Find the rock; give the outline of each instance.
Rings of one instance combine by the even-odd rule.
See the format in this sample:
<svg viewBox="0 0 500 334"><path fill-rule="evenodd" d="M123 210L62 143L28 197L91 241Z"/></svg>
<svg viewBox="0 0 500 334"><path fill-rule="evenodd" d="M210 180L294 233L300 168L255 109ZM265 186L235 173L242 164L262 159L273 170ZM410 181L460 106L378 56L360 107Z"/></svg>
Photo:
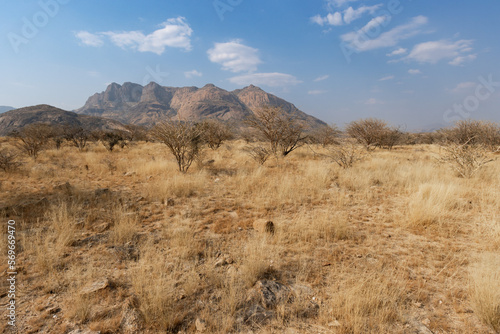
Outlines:
<svg viewBox="0 0 500 334"><path fill-rule="evenodd" d="M329 323L328 326L329 327L341 327L341 323L337 320L333 320L335 321Z"/></svg>
<svg viewBox="0 0 500 334"><path fill-rule="evenodd" d="M56 306L52 306L54 307L50 307L45 311L49 314L53 314L57 313L61 311L61 308Z"/></svg>
<svg viewBox="0 0 500 334"><path fill-rule="evenodd" d="M124 173L124 175L125 177L129 177L134 175L137 173L133 172L128 172Z"/></svg>
<svg viewBox="0 0 500 334"><path fill-rule="evenodd" d="M127 334L139 334L143 332L144 322L142 315L138 310L138 300L133 296L125 300L122 310L122 318L121 323L122 333Z"/></svg>
<svg viewBox="0 0 500 334"><path fill-rule="evenodd" d="M254 220L253 226L254 230L255 230L261 233L265 233L274 234L275 230L275 227L273 222L265 219L259 219L255 221Z"/></svg>
<svg viewBox="0 0 500 334"><path fill-rule="evenodd" d="M110 281L106 278L99 281L97 281L83 288L80 292L81 295L88 295L105 289L110 286Z"/></svg>
<svg viewBox="0 0 500 334"><path fill-rule="evenodd" d="M275 314L273 311L266 310L265 308L258 304L253 304L244 311L243 317L243 321L247 324L260 325L264 324L271 319L274 318Z"/></svg>
<svg viewBox="0 0 500 334"><path fill-rule="evenodd" d="M292 292L290 288L283 284L275 281L265 280L259 280L250 291L247 298L247 301L253 301L258 303L266 308L272 308L278 305L278 304L288 302L292 297Z"/></svg>
<svg viewBox="0 0 500 334"><path fill-rule="evenodd" d="M202 333L206 331L206 323L203 319L197 318L195 322L195 326L197 331Z"/></svg>

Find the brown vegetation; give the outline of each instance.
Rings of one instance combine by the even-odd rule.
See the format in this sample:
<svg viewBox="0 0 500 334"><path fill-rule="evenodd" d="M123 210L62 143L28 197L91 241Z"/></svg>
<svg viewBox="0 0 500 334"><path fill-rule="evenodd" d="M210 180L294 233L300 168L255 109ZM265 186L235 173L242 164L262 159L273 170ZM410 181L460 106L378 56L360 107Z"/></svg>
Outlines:
<svg viewBox="0 0 500 334"><path fill-rule="evenodd" d="M373 147L368 153L361 145L352 143L300 146L288 155L286 162L268 160L265 164L249 155L248 146L243 140L226 141L216 150L205 150L203 156L197 154L203 146L199 126L185 122L165 123L151 132L157 142L143 142L110 151L98 143L88 142L85 151L64 143L59 150L49 147L35 160L23 157L16 173L0 171L0 214L3 220L14 219L17 227L18 295L18 330L23 333L76 333L88 330L104 333L341 333L498 333L500 227L497 220L500 203L500 161L494 160L464 179L434 161L444 150L438 145L399 146L391 151ZM357 154L346 152L340 163L332 161L332 150L351 146ZM9 138L2 141L2 148L11 151L19 139ZM0 283L0 301L5 306L7 285ZM252 143L253 147L268 147L268 141ZM6 255L6 242L0 242L0 251ZM8 331L5 323L0 323L0 332ZM164 143L173 154L166 156ZM489 160L496 154L484 151ZM2 229L2 240L6 239L6 229ZM6 272L5 262L0 270Z"/></svg>

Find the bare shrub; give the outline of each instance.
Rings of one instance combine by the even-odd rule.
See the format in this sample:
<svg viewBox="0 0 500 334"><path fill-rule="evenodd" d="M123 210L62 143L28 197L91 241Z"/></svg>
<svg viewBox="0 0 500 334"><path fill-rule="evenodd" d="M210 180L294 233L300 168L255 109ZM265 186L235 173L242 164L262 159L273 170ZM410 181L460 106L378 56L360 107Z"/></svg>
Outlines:
<svg viewBox="0 0 500 334"><path fill-rule="evenodd" d="M294 150L302 145L305 138L303 135L303 127L296 118L284 112L283 108L266 106L255 112L253 116L248 118L247 122L251 127L257 130L265 140L269 142L271 152L275 155L281 154L281 156L286 156Z"/></svg>
<svg viewBox="0 0 500 334"><path fill-rule="evenodd" d="M262 146L248 146L244 148L244 151L249 155L257 162L261 165L262 165L267 161L271 154L271 152L266 148Z"/></svg>
<svg viewBox="0 0 500 334"><path fill-rule="evenodd" d="M342 140L339 145L329 146L327 151L329 151L328 156L330 158L342 168L344 169L351 168L356 162L361 161L366 154L365 150L364 150L357 144L347 140Z"/></svg>
<svg viewBox="0 0 500 334"><path fill-rule="evenodd" d="M47 148L50 139L53 133L52 128L50 125L39 123L35 124L31 124L24 127L20 130L13 133L11 135L20 140L14 144L29 156L36 160L40 152Z"/></svg>
<svg viewBox="0 0 500 334"><path fill-rule="evenodd" d="M367 119L363 119L351 122L347 125L346 130L347 134L351 137L355 139L359 143L364 145L368 149L374 146L380 146L383 134L387 132L389 128L386 122L378 119L369 118Z"/></svg>
<svg viewBox="0 0 500 334"><path fill-rule="evenodd" d="M87 130L79 126L68 126L63 129L64 137L70 144L76 147L79 151L83 151L87 145L87 144L90 139L90 132Z"/></svg>
<svg viewBox="0 0 500 334"><path fill-rule="evenodd" d="M216 150L222 145L224 141L229 140L234 137L233 136L230 129L228 125L216 120L205 120L201 125L203 133L203 140L207 145L210 149Z"/></svg>
<svg viewBox="0 0 500 334"><path fill-rule="evenodd" d="M500 146L500 126L495 123L486 121L468 120L462 120L455 123L453 127L441 130L441 132L446 142L454 143L460 145L475 145L479 144L483 145L489 149L497 150Z"/></svg>
<svg viewBox="0 0 500 334"><path fill-rule="evenodd" d="M458 174L460 177L467 178L471 178L485 165L495 160L496 159L491 158L488 149L482 144L471 145L467 142L463 144L451 143L447 145L441 146L443 152L438 160L443 163L449 164Z"/></svg>
<svg viewBox="0 0 500 334"><path fill-rule="evenodd" d="M390 150L396 145L400 144L403 141L404 137L404 132L403 132L397 128L388 128L380 132L379 143L377 144L381 147L386 148Z"/></svg>
<svg viewBox="0 0 500 334"><path fill-rule="evenodd" d="M100 141L109 152L112 152L114 148L118 145L123 148L126 144L127 134L122 131L97 131L93 133L94 138Z"/></svg>
<svg viewBox="0 0 500 334"><path fill-rule="evenodd" d="M174 156L177 162L179 170L183 173L186 173L193 162L199 156L201 149L203 131L201 127L191 122L181 121L175 121L169 120L155 126L150 132L152 137L166 145Z"/></svg>
<svg viewBox="0 0 500 334"><path fill-rule="evenodd" d="M9 172L13 170L21 165L21 162L18 161L18 156L17 154L10 151L3 149L5 150L0 150L0 169L1 169L6 172Z"/></svg>

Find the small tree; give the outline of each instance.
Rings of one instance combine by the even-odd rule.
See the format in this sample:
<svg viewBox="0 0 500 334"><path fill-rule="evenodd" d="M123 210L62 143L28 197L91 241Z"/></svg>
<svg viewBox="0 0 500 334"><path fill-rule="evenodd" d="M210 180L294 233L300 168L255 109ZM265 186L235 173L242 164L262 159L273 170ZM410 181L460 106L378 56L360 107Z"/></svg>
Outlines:
<svg viewBox="0 0 500 334"><path fill-rule="evenodd" d="M112 152L115 146L119 145L123 148L126 144L126 134L121 131L114 130L116 131L97 131L93 133L94 138L95 138L100 141L109 152Z"/></svg>
<svg viewBox="0 0 500 334"><path fill-rule="evenodd" d="M366 154L365 150L360 145L353 142L351 140L343 139L336 145L327 147L328 151L328 157L338 164L341 168L345 169L350 168L357 162L363 159Z"/></svg>
<svg viewBox="0 0 500 334"><path fill-rule="evenodd" d="M12 151L8 151L8 150L4 149L0 150L0 167L3 171L8 172L13 170L21 165L21 164L17 159L17 154L13 153Z"/></svg>
<svg viewBox="0 0 500 334"><path fill-rule="evenodd" d="M458 145L476 145L478 144L483 145L491 150L497 150L500 146L500 126L497 124L492 122L472 120L462 120L457 122L451 127L440 131L442 134L444 141L454 143Z"/></svg>
<svg viewBox="0 0 500 334"><path fill-rule="evenodd" d="M49 141L52 136L53 131L50 125L39 123L31 124L24 127L20 130L12 133L12 136L19 140L15 145L29 156L36 160L40 152L46 149L47 145Z"/></svg>
<svg viewBox="0 0 500 334"><path fill-rule="evenodd" d="M83 151L87 145L91 135L89 131L85 129L80 126L69 126L64 128L63 132L64 134L64 138L72 145L76 147L79 151Z"/></svg>
<svg viewBox="0 0 500 334"><path fill-rule="evenodd" d="M384 133L389 130L388 126L386 122L378 119L369 118L367 119L363 119L349 123L346 128L347 134L353 138L359 143L364 145L368 149L374 146L381 146L381 139Z"/></svg>
<svg viewBox="0 0 500 334"><path fill-rule="evenodd" d="M201 124L203 135L203 140L207 145L210 149L216 150L222 145L224 141L231 139L233 136L230 129L228 125L216 120L206 120Z"/></svg>
<svg viewBox="0 0 500 334"><path fill-rule="evenodd" d="M199 156L201 149L203 131L199 125L190 122L169 120L155 126L150 132L152 138L164 143L169 149L176 159L180 173L186 173L194 160Z"/></svg>
<svg viewBox="0 0 500 334"><path fill-rule="evenodd" d="M266 106L255 112L254 115L248 118L247 123L258 131L265 140L269 142L271 152L275 155L281 154L282 156L286 156L294 150L302 145L305 138L303 135L303 126L299 123L297 119L284 112L283 108Z"/></svg>
<svg viewBox="0 0 500 334"><path fill-rule="evenodd" d="M471 178L485 165L495 160L496 159L490 157L487 150L483 144L473 144L471 145L467 142L463 144L450 143L442 147L443 153L438 161L449 164L457 173L460 177L467 178Z"/></svg>
<svg viewBox="0 0 500 334"><path fill-rule="evenodd" d="M396 145L402 142L404 136L403 132L396 128L388 128L380 133L379 144L380 147L382 147L386 148L390 150Z"/></svg>
<svg viewBox="0 0 500 334"><path fill-rule="evenodd" d="M249 146L244 148L244 151L248 154L257 162L261 165L262 165L267 161L271 154L271 152L266 148L262 146Z"/></svg>

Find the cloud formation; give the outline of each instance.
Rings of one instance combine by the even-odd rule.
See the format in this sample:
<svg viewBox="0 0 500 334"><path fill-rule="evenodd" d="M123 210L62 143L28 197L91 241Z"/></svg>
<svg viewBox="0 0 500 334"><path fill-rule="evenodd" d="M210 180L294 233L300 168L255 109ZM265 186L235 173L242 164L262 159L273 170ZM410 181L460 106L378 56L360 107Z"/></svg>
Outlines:
<svg viewBox="0 0 500 334"><path fill-rule="evenodd" d="M412 60L421 63L426 63L435 64L442 60L449 60L449 64L456 66L463 64L465 62L474 60L477 56L471 53L473 50L472 46L473 42L472 40L461 40L454 42L443 40L433 41L421 43L416 45L405 59Z"/></svg>
<svg viewBox="0 0 500 334"><path fill-rule="evenodd" d="M422 33L421 28L429 22L426 16L418 16L411 19L409 23L397 26L391 30L381 33L376 33L382 31L382 26L389 22L390 18L386 16L379 16L374 18L359 30L341 35L341 39L349 47L359 52L362 52L385 47L391 47L396 45L401 41Z"/></svg>
<svg viewBox="0 0 500 334"><path fill-rule="evenodd" d="M194 70L190 71L184 72L185 77L189 79L189 78L198 77L202 77L203 75L202 73L197 71L198 70Z"/></svg>
<svg viewBox="0 0 500 334"><path fill-rule="evenodd" d="M178 48L188 51L192 49L190 37L193 31L187 23L185 17L178 17L169 19L160 25L160 28L147 35L140 31L130 31L116 32L110 31L93 34L86 31L80 31L74 34L83 44L87 46L98 47L104 45L104 41L106 37L115 45L124 49L129 49L136 50L140 52L151 52L160 55L164 53L167 47Z"/></svg>
<svg viewBox="0 0 500 334"><path fill-rule="evenodd" d="M407 73L414 75L423 73L418 69L411 69L407 71L409 72Z"/></svg>
<svg viewBox="0 0 500 334"><path fill-rule="evenodd" d="M210 61L222 65L223 70L230 71L234 73L243 72L253 72L257 70L257 66L262 62L258 55L258 49L253 48L242 44L240 40L234 40L226 43L215 43L214 47L207 51Z"/></svg>
<svg viewBox="0 0 500 334"><path fill-rule="evenodd" d="M333 13L330 13L324 17L319 14L313 17L311 17L311 21L323 27L326 24L334 26L340 26L344 24L349 24L354 21L360 18L365 14L368 13L373 15L383 5L379 4L378 5L368 6L362 6L356 9L350 7L341 12L337 11Z"/></svg>

